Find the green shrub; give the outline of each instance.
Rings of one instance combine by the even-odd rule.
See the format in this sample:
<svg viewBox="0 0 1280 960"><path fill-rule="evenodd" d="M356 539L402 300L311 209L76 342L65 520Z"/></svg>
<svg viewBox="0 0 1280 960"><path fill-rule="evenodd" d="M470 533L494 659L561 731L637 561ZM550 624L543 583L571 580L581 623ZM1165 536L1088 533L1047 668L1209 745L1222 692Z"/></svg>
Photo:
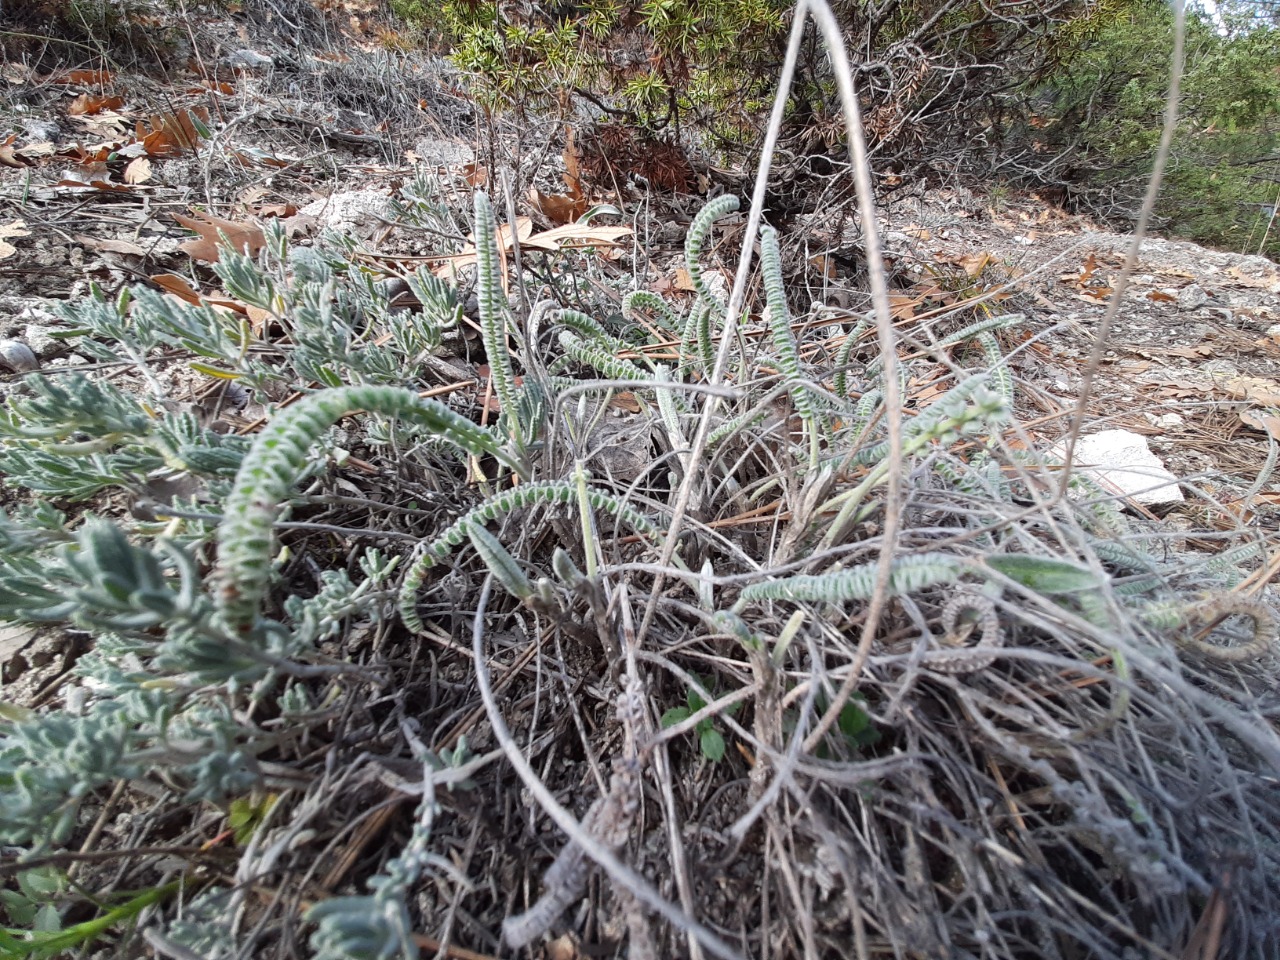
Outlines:
<svg viewBox="0 0 1280 960"><path fill-rule="evenodd" d="M1156 213L1166 231L1206 243L1255 252L1280 253L1280 238L1274 229L1263 251L1263 235L1280 189L1280 77L1274 66L1280 59L1280 29L1264 25L1225 31L1206 14L1192 12L1189 19L1179 124ZM1074 50L1065 52L1060 66L1026 92L1037 107L1034 129L1015 124L1013 139L1018 148L1029 146L1040 156L1038 180L1067 182L1080 203L1122 222L1136 213L1159 138L1167 88L1173 23L1171 11L1162 3L1138 3L1125 13L1106 20Z"/></svg>

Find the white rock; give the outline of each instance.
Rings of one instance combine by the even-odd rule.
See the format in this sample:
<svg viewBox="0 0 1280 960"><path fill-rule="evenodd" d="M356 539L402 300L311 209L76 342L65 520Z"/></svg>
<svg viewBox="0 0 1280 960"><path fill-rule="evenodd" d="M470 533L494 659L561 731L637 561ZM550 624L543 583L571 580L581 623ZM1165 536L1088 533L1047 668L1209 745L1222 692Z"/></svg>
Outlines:
<svg viewBox="0 0 1280 960"><path fill-rule="evenodd" d="M380 220L391 216L391 199L385 193L370 190L336 193L327 198L317 200L298 211L301 215L313 217L325 226L338 231L349 231L358 227L369 229L376 227Z"/></svg>
<svg viewBox="0 0 1280 960"><path fill-rule="evenodd" d="M416 142L413 149L420 162L432 166L438 166L450 164L463 164L473 161L476 152L470 147L456 142L431 138L423 138Z"/></svg>
<svg viewBox="0 0 1280 960"><path fill-rule="evenodd" d="M33 323L27 323L23 339L33 352L39 357L46 357L62 347L62 342L50 336L54 329L43 324Z"/></svg>
<svg viewBox="0 0 1280 960"><path fill-rule="evenodd" d="M1178 480L1151 451L1145 437L1125 430L1113 429L1081 437L1076 447L1073 469L1091 476L1104 490L1130 498L1138 503L1150 505L1180 502L1185 498L1178 486ZM1059 456L1064 455L1065 449L1060 444L1053 452Z"/></svg>
<svg viewBox="0 0 1280 960"><path fill-rule="evenodd" d="M1180 309L1188 311L1199 309L1208 301L1209 296L1199 284L1192 283L1178 293L1178 305Z"/></svg>
<svg viewBox="0 0 1280 960"><path fill-rule="evenodd" d="M263 70L274 65L274 61L271 57L261 54L251 49L244 48L235 51L221 59L221 63L234 69L250 71Z"/></svg>
<svg viewBox="0 0 1280 960"><path fill-rule="evenodd" d="M0 364L16 373L25 373L39 369L40 365L36 356L27 344L15 339L0 340Z"/></svg>

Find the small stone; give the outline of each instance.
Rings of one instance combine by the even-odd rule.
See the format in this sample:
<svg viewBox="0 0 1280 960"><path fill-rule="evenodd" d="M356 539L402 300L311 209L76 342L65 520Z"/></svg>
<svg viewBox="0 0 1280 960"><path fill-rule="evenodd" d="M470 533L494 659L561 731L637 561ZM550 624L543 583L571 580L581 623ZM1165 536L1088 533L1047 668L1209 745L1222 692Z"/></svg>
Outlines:
<svg viewBox="0 0 1280 960"><path fill-rule="evenodd" d="M40 364L35 354L28 345L17 339L0 340L0 362L16 373L26 373L39 369Z"/></svg>
<svg viewBox="0 0 1280 960"><path fill-rule="evenodd" d="M1196 310L1205 305L1210 297L1201 286L1193 283L1182 289L1177 296L1179 309L1186 311Z"/></svg>
<svg viewBox="0 0 1280 960"><path fill-rule="evenodd" d="M317 200L299 210L300 215L314 217L327 228L341 232L351 232L358 229L371 230L376 228L382 220L390 218L393 212L391 198L384 193L372 190L335 193L327 198Z"/></svg>
<svg viewBox="0 0 1280 960"><path fill-rule="evenodd" d="M1208 375L1215 385L1223 385L1241 376L1240 370L1236 364L1224 358L1213 358L1202 363L1199 368L1200 372Z"/></svg>
<svg viewBox="0 0 1280 960"><path fill-rule="evenodd" d="M43 358L48 356L61 348L62 343L51 335L52 329L42 324L30 323L26 325L23 339L36 356Z"/></svg>
<svg viewBox="0 0 1280 960"><path fill-rule="evenodd" d="M247 48L243 48L233 52L219 61L222 65L238 70L253 71L264 70L274 65L274 61L269 57Z"/></svg>

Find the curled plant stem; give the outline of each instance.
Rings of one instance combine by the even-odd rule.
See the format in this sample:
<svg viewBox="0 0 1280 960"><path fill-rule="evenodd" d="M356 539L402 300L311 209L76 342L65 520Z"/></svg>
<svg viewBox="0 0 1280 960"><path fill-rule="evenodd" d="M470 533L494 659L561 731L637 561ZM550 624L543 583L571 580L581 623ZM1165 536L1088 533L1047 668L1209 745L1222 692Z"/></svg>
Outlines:
<svg viewBox="0 0 1280 960"><path fill-rule="evenodd" d="M1205 623L1206 627L1194 636L1185 636L1180 633L1173 634L1179 646L1211 659L1232 663L1239 663L1262 659L1274 650L1280 630L1275 615L1264 602L1235 594L1227 594L1191 607L1187 612L1189 619ZM1250 619L1253 625L1251 638L1244 643L1231 646L1221 646L1205 642L1205 638L1215 622L1232 615L1238 615Z"/></svg>
<svg viewBox="0 0 1280 960"><path fill-rule="evenodd" d="M804 425L809 438L810 458L810 471L816 470L819 457L819 436L813 402L801 380L800 362L791 328L784 287L780 249L776 230L768 225L761 227L761 264L767 303L768 319L778 364L789 387L793 404Z"/></svg>
<svg viewBox="0 0 1280 960"><path fill-rule="evenodd" d="M669 333L679 333L681 326L679 321L665 301L656 294L646 290L637 290L631 292L624 297L622 305L624 317L628 319L634 319L639 309L651 309L660 319L662 327Z"/></svg>
<svg viewBox="0 0 1280 960"><path fill-rule="evenodd" d="M735 195L726 194L708 203L693 220L686 238L685 254L687 271L698 298L709 305L718 303L705 281L700 258L703 244L715 221L738 209L739 201Z"/></svg>
<svg viewBox="0 0 1280 960"><path fill-rule="evenodd" d="M486 193L477 190L474 200L476 257L477 261L477 296L482 337L489 365L494 392L498 397L507 434L517 447L522 446L524 434L519 419L519 408L511 357L507 342L506 307L500 280L500 262L495 232L496 226L491 204Z"/></svg>
<svg viewBox="0 0 1280 960"><path fill-rule="evenodd" d="M269 586L274 542L272 526L294 483L309 461L311 449L329 427L343 417L360 410L398 417L423 425L435 435L474 455L493 454L516 470L520 467L500 450L495 436L434 400L421 399L411 390L385 386L355 386L317 391L276 415L257 437L239 469L218 529L219 559L214 573L216 610L225 625L243 635L252 629Z"/></svg>
<svg viewBox="0 0 1280 960"><path fill-rule="evenodd" d="M846 336L837 353L834 362L835 370L833 383L836 395L843 400L848 396L848 369L851 361L852 351L863 332L870 323L871 317L863 317Z"/></svg>
<svg viewBox="0 0 1280 960"><path fill-rule="evenodd" d="M955 649L966 647L967 638L975 632L979 635L977 643L959 656L949 655L938 656L927 654L921 663L928 669L939 673L958 674L977 672L986 668L995 662L997 650L1004 645L1004 637L994 599L974 590L962 590L955 593L942 607L941 623L944 633L941 643L945 646ZM973 617L967 630L958 629L964 614Z"/></svg>
<svg viewBox="0 0 1280 960"><path fill-rule="evenodd" d="M516 509L551 504L581 504L583 499L592 508L606 510L641 534L656 539L661 533L650 520L620 500L593 487L560 481L544 481L527 483L495 495L471 510L434 539L408 570L401 588L398 603L401 618L410 630L420 633L424 626L416 611L416 595L430 569L445 558L468 538L468 531L474 527L507 514Z"/></svg>
<svg viewBox="0 0 1280 960"><path fill-rule="evenodd" d="M914 421L906 435L901 439L900 456L905 460L935 441L952 439L982 428L983 424L998 421L1008 414L1009 407L1002 396L983 389L986 378L980 375L964 381L951 390L926 414ZM858 508L869 491L893 475L894 467L901 464L890 454L879 461L857 487L829 501L820 510L827 511L842 503L840 511L829 527L822 542L822 549L827 549L835 543L849 523L860 518Z"/></svg>

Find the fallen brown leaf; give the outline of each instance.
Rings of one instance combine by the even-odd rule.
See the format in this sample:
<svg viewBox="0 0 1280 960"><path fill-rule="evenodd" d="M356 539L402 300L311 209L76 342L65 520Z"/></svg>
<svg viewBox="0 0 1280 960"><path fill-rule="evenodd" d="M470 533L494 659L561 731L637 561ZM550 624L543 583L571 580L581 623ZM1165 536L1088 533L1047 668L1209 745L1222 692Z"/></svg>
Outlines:
<svg viewBox="0 0 1280 960"><path fill-rule="evenodd" d="M1091 288L1075 295L1076 299L1095 304L1104 303L1113 291L1111 287L1100 287L1096 288Z"/></svg>
<svg viewBox="0 0 1280 960"><path fill-rule="evenodd" d="M562 249L592 246L612 247L618 240L633 233L632 228L617 226L595 226L575 223L534 234L532 220L528 217L518 217L516 223L515 235L523 248L555 252ZM460 267L476 263L475 245L471 243L458 254L439 258L442 262L434 271L439 276L445 276ZM511 223L499 225L496 232L499 249L505 253L513 248Z"/></svg>
<svg viewBox="0 0 1280 960"><path fill-rule="evenodd" d="M1195 346L1171 348L1164 352L1170 356L1192 359L1201 359L1214 356L1216 352L1211 344L1199 344Z"/></svg>
<svg viewBox="0 0 1280 960"><path fill-rule="evenodd" d="M176 221L199 235L198 238L183 242L179 248L194 259L212 263L219 262L221 250L220 232L225 235L233 249L251 256L256 255L266 243L262 228L252 223L239 223L219 218L203 212L197 212L197 218L174 215Z"/></svg>
<svg viewBox="0 0 1280 960"><path fill-rule="evenodd" d="M18 148L14 151L16 156L24 160L31 161L54 155L57 151L57 147L50 141L40 141Z"/></svg>
<svg viewBox="0 0 1280 960"><path fill-rule="evenodd" d="M487 168L476 162L472 161L462 165L461 170L464 178L469 185L473 187L484 187L488 181L488 173Z"/></svg>
<svg viewBox="0 0 1280 960"><path fill-rule="evenodd" d="M56 76L49 78L49 82L56 84L70 84L103 85L111 80L112 74L105 70L97 70L81 69L66 71Z"/></svg>
<svg viewBox="0 0 1280 960"><path fill-rule="evenodd" d="M611 246L621 239L634 233L630 227L616 226L600 226L572 223L531 236L522 241L523 245L535 249L554 251L568 247L597 246Z"/></svg>
<svg viewBox="0 0 1280 960"><path fill-rule="evenodd" d="M201 298L197 291L181 276L169 273L152 275L149 279L167 292L190 304L197 305L201 302Z"/></svg>
<svg viewBox="0 0 1280 960"><path fill-rule="evenodd" d="M68 116L84 116L100 113L106 110L116 110L123 106L125 102L124 98L119 96L98 96L85 93L75 98L68 107Z"/></svg>
<svg viewBox="0 0 1280 960"><path fill-rule="evenodd" d="M1225 271L1233 280L1236 285L1266 290L1273 293L1280 293L1280 273L1272 272L1265 276L1261 276L1245 272L1238 267L1231 267Z"/></svg>
<svg viewBox="0 0 1280 960"><path fill-rule="evenodd" d="M126 240L114 239L104 239L96 238L86 235L76 235L72 238L77 242L94 251L142 257L147 256L147 251L139 245Z"/></svg>
<svg viewBox="0 0 1280 960"><path fill-rule="evenodd" d="M957 264L963 268L970 279L980 276L993 259L989 251L960 257Z"/></svg>
<svg viewBox="0 0 1280 960"><path fill-rule="evenodd" d="M565 172L563 176L568 194L572 197L578 198L583 197L579 160L579 153L576 146L572 127L567 127L566 132L566 145L562 155L565 165Z"/></svg>
<svg viewBox="0 0 1280 960"><path fill-rule="evenodd" d="M235 88L232 84L225 82L217 81L210 79L206 79L201 81L200 85L188 89L186 92L191 95L195 95L211 91L225 95L229 95L235 93Z"/></svg>
<svg viewBox="0 0 1280 960"><path fill-rule="evenodd" d="M1275 440L1280 441L1280 411L1272 409L1250 409L1239 412L1239 419L1248 426L1267 433Z"/></svg>
<svg viewBox="0 0 1280 960"><path fill-rule="evenodd" d="M834 280L838 278L838 270L834 259L825 254L818 254L810 257L809 261L810 265L824 277L829 280Z"/></svg>
<svg viewBox="0 0 1280 960"><path fill-rule="evenodd" d="M265 339L269 324L274 317L269 311L252 305L246 305L246 309L252 330L258 338Z"/></svg>
<svg viewBox="0 0 1280 960"><path fill-rule="evenodd" d="M207 129L209 118L208 110L202 106L188 110L179 110L172 113L150 116L149 127L138 121L135 127L135 136L144 146L147 155L160 158L177 156L195 149L201 137L201 129Z"/></svg>
<svg viewBox="0 0 1280 960"><path fill-rule="evenodd" d="M86 181L76 179L71 176L56 182L54 186L82 189L90 189L105 192L130 193L130 188L126 185L115 183L108 179L94 178Z"/></svg>
<svg viewBox="0 0 1280 960"><path fill-rule="evenodd" d="M13 145L17 138L17 134L12 134L0 144L0 165L16 168L22 168L28 165L17 157L17 152Z"/></svg>
<svg viewBox="0 0 1280 960"><path fill-rule="evenodd" d="M138 184L143 183L150 179L152 171L151 161L145 157L138 157L130 162L126 167L123 176L125 183L130 184Z"/></svg>
<svg viewBox="0 0 1280 960"><path fill-rule="evenodd" d="M905 294L897 294L891 293L889 296L891 315L894 319L909 319L914 317L915 308L920 303L918 299Z"/></svg>
<svg viewBox="0 0 1280 960"><path fill-rule="evenodd" d="M536 188L531 188L529 192L530 201L541 213L554 223L567 224L575 221L585 213L588 207L588 202L583 196L576 197L568 195L549 195L540 193Z"/></svg>
<svg viewBox="0 0 1280 960"><path fill-rule="evenodd" d="M1268 406L1280 407L1280 383L1262 378L1244 376L1229 379L1223 384L1223 388L1232 396L1249 400Z"/></svg>
<svg viewBox="0 0 1280 960"><path fill-rule="evenodd" d="M609 405L611 407L634 413L639 413L642 409L640 404L633 393L629 392L620 392L610 400Z"/></svg>
<svg viewBox="0 0 1280 960"><path fill-rule="evenodd" d="M6 224L0 224L0 259L5 259L16 253L16 248L7 242L7 238L30 236L30 231L25 228L25 222L21 220L13 220Z"/></svg>

